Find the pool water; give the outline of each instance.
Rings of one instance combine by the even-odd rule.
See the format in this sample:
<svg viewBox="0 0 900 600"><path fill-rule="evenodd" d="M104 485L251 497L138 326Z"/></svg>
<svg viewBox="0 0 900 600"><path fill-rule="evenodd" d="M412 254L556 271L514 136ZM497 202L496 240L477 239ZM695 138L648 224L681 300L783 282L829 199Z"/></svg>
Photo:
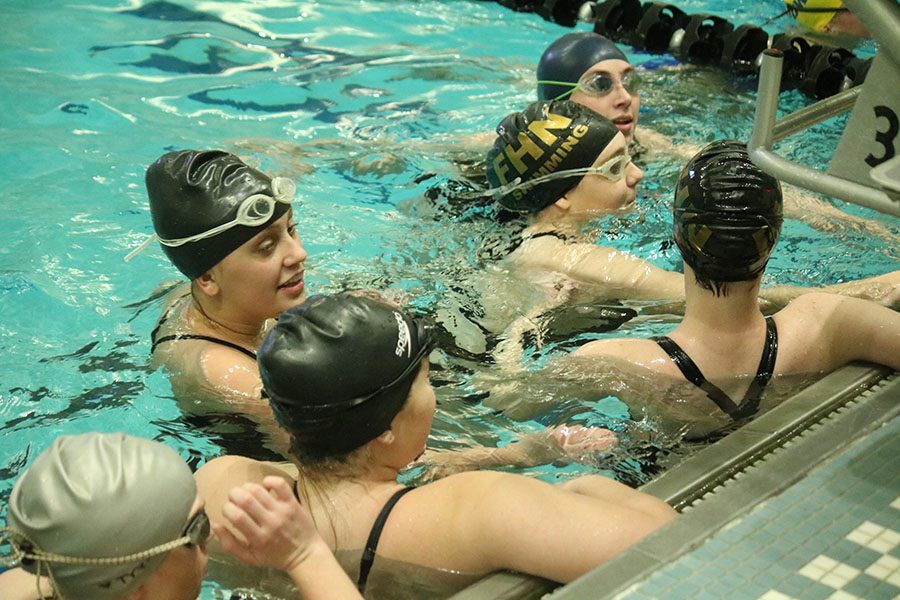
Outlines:
<svg viewBox="0 0 900 600"><path fill-rule="evenodd" d="M533 68L545 45L569 29L491 2L430 0L295 2L272 0L173 3L105 0L83 3L6 0L0 58L4 92L0 97L0 165L4 174L0 226L0 431L0 504L4 504L18 473L59 434L123 430L172 445L194 466L221 452L220 444L178 413L165 375L148 371L149 335L160 310L154 291L180 276L156 247L126 263L122 258L152 231L143 182L144 168L166 150L217 146L238 153L265 169L293 177L298 187L298 225L310 257L307 273L310 292L329 292L353 286L401 290L422 313L438 310L454 279L475 267L472 249L486 225L457 218L450 225L426 195L460 181L459 156L471 162L482 152L463 149L470 136L493 129L502 117L533 100ZM699 143L724 136L749 137L756 81L712 67L671 68L671 57L628 52L634 62L649 66L643 87L641 122L677 139ZM897 246L852 227L825 235L797 222L788 222L768 273L769 282L808 284L834 283L900 269ZM447 355L436 372L439 406L432 442L438 448L478 442L493 445L542 426L537 422L514 423L484 407L467 383L471 364ZM678 164L665 160L647 165L637 212L602 222L603 243L627 249L669 268L678 266L669 239L667 205ZM789 156L824 169L846 117L831 120L778 146ZM689 13L707 10L738 23L763 21L781 11L781 1L722 3L696 0L678 4ZM627 416L620 403L607 399L564 415L589 424L616 424ZM600 467L573 463L532 470L540 478L562 478ZM655 334L669 326L663 321L623 327L618 333ZM849 213L882 220L896 238L897 223L866 209L840 204ZM791 110L812 102L797 91L784 93L781 108ZM202 598L222 597L218 584L208 583ZM562 350L551 344L534 352L538 359Z"/></svg>

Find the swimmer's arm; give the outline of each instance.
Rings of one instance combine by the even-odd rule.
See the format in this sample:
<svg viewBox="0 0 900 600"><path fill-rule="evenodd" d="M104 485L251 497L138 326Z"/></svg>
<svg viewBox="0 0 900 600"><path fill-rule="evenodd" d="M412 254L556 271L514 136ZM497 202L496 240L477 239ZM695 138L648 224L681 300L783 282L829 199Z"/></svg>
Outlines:
<svg viewBox="0 0 900 600"><path fill-rule="evenodd" d="M446 451L427 451L418 461L426 466L427 479L438 479L459 472L498 467L526 468L547 464L560 459L578 459L594 454L607 452L615 446L617 441L614 433L604 428L560 425L540 431L527 433L519 440L497 448L479 446L462 450Z"/></svg>
<svg viewBox="0 0 900 600"><path fill-rule="evenodd" d="M576 280L601 286L606 290L602 293L607 297L643 300L680 300L684 298L684 286L683 275L665 270L631 254L591 244L567 244L561 264L566 274Z"/></svg>
<svg viewBox="0 0 900 600"><path fill-rule="evenodd" d="M3 592L3 596L4 600L39 600L43 598L52 598L53 596L50 584L48 579L44 577L40 577L40 590L38 590L36 576L28 572L21 568L13 568L0 574L0 588Z"/></svg>
<svg viewBox="0 0 900 600"><path fill-rule="evenodd" d="M880 305L890 308L900 308L900 271L895 271L884 275L848 282L820 287L778 286L763 289L760 293L761 302L776 307L784 307L792 300L802 295L813 292L821 292L873 301Z"/></svg>
<svg viewBox="0 0 900 600"><path fill-rule="evenodd" d="M796 314L795 319L811 321L808 329L821 328L823 339L814 350L824 354L822 369L827 372L853 361L860 360L887 366L895 370L900 370L900 313L869 301L830 294L814 293L802 296L792 303L784 312Z"/></svg>
<svg viewBox="0 0 900 600"><path fill-rule="evenodd" d="M846 227L868 236L876 235L889 244L891 249L896 250L900 241L896 235L892 234L884 223L876 219L870 219L849 214L845 212L828 202L814 196L802 189L788 185L784 185L784 217L799 220L813 228L825 232L833 232L840 226Z"/></svg>
<svg viewBox="0 0 900 600"><path fill-rule="evenodd" d="M642 300L684 300L684 286L683 275L665 270L633 255L606 247L585 243L566 243L549 235L524 242L517 251L517 261L524 266L531 266L561 272L573 279L596 286L597 299L624 298Z"/></svg>
<svg viewBox="0 0 900 600"><path fill-rule="evenodd" d="M636 136L639 142L654 154L662 154L679 159L689 159L701 149L701 145L685 142L675 144L671 138L655 130L641 126L639 132Z"/></svg>
<svg viewBox="0 0 900 600"><path fill-rule="evenodd" d="M663 502L610 479L593 476L592 481L564 486L555 486L531 478L499 473L481 474L472 473L456 476L464 479L457 488L458 517L454 519L455 544L468 549L473 559L489 570L509 569L561 582L569 582L611 558L675 518L676 512Z"/></svg>

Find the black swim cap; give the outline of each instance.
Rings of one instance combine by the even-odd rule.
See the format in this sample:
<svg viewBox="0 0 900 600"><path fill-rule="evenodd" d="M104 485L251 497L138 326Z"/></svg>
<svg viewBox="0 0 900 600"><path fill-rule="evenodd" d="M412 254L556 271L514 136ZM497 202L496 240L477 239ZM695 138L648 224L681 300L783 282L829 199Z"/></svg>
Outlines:
<svg viewBox="0 0 900 600"><path fill-rule="evenodd" d="M498 136L487 156L486 166L488 181L492 187L500 187L518 180L525 182L560 171L590 167L619 131L612 122L584 106L570 101L534 102L523 111L507 116L497 128ZM555 202L576 185L584 175L574 175L546 181L530 186L517 186L500 196L499 203L509 211L535 213Z"/></svg>
<svg viewBox="0 0 900 600"><path fill-rule="evenodd" d="M165 154L147 169L146 182L154 228L158 239L179 239L197 235L234 220L242 201L254 194L274 195L270 176L248 166L238 156L222 151L183 150ZM211 237L173 247L163 245L163 250L174 265L191 280L200 276L287 212L289 204L276 201L273 214L265 223L257 226L237 225Z"/></svg>
<svg viewBox="0 0 900 600"><path fill-rule="evenodd" d="M692 158L682 170L676 187L673 210L674 236L685 262L700 276L713 281L726 282L753 280L761 274L777 241L783 220L782 193L778 180L762 171L752 163L744 143L734 140L719 140L708 145Z"/></svg>
<svg viewBox="0 0 900 600"><path fill-rule="evenodd" d="M435 347L434 329L427 319L413 319L401 309L381 300L349 291L332 296L313 295L300 305L282 313L260 347L258 361L264 388L277 420L310 456L339 456L358 448L387 430L396 414L403 408L422 359Z"/></svg>
<svg viewBox="0 0 900 600"><path fill-rule="evenodd" d="M599 62L614 59L628 61L624 53L610 40L594 32L577 32L564 35L551 44L542 55L537 68L537 81L555 81L576 84L584 73ZM539 100L552 100L567 92L572 92L575 87L545 83L538 83L537 96Z"/></svg>

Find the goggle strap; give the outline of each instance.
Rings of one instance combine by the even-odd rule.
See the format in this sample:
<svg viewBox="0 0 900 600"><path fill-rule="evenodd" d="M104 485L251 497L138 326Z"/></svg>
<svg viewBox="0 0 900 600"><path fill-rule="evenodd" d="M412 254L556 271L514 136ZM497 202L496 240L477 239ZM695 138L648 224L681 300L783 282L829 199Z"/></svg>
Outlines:
<svg viewBox="0 0 900 600"><path fill-rule="evenodd" d="M77 557L44 552L40 550L26 552L15 542L11 530L5 526L2 530L12 549L12 555L8 558L3 558L2 561L5 566L13 566L25 559L35 560L39 563L77 564L84 565L107 566L123 564L140 561L169 551L173 549L190 543L190 536L186 535L174 540L143 551L120 557L99 557L95 558Z"/></svg>
<svg viewBox="0 0 900 600"><path fill-rule="evenodd" d="M490 196L495 198L505 196L517 189L536 185L550 181L571 177L593 174L603 175L603 171L601 167L585 167L583 168L571 169L554 172L537 178L524 181L519 177L507 184L481 191L470 192L456 196L461 199L471 199Z"/></svg>
<svg viewBox="0 0 900 600"><path fill-rule="evenodd" d="M151 245L158 237L154 234L150 234L141 244L130 252L124 257L124 261L128 262Z"/></svg>

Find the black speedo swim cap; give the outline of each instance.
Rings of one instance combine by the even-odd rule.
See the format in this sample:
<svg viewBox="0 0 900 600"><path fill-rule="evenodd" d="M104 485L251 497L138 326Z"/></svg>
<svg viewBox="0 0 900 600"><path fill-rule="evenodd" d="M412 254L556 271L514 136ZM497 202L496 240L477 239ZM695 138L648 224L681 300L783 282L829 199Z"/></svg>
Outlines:
<svg viewBox="0 0 900 600"><path fill-rule="evenodd" d="M427 319L413 319L401 309L382 300L352 292L345 292L331 296L314 295L300 305L282 313L260 347L258 361L265 391L278 421L310 456L339 456L358 448L387 430L395 415L403 408L422 359L435 347L434 329Z"/></svg>
<svg viewBox="0 0 900 600"><path fill-rule="evenodd" d="M624 53L610 40L594 32L577 32L564 35L551 44L542 55L537 68L537 82L566 82L574 85L561 85L549 83L538 83L537 94L539 100L551 100L571 91L584 73L597 63L606 60L617 59L629 62Z"/></svg>
<svg viewBox="0 0 900 600"><path fill-rule="evenodd" d="M699 275L713 281L726 282L753 280L761 274L777 241L782 223L782 192L778 180L762 171L752 163L744 143L734 140L719 140L708 145L692 158L682 170L676 187L673 210L674 236L685 262Z"/></svg>
<svg viewBox="0 0 900 600"><path fill-rule="evenodd" d="M274 195L270 176L248 166L238 156L222 151L183 150L165 154L149 167L146 174L146 183L154 228L158 239L174 240L196 236L234 220L243 201L254 194ZM210 237L176 246L163 245L163 250L174 265L185 275L192 280L206 272L229 254L286 213L290 205L284 202L274 202L274 210L268 221L256 226L236 225Z"/></svg>
<svg viewBox="0 0 900 600"><path fill-rule="evenodd" d="M509 185L518 181L524 183L565 171L590 167L606 147L619 132L613 123L584 106L568 101L534 102L523 111L507 116L497 128L497 138L487 156L487 177L491 186L495 188ZM535 213L556 201L578 184L584 174L573 175L541 181L533 185L515 185L499 195L499 203L509 211Z"/></svg>

